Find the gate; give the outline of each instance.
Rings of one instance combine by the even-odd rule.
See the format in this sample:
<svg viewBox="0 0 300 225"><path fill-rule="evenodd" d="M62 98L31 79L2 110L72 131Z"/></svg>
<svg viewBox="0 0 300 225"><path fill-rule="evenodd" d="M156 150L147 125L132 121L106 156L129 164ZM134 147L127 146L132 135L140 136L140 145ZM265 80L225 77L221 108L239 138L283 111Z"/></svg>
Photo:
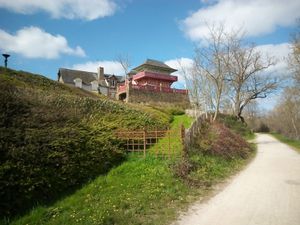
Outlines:
<svg viewBox="0 0 300 225"><path fill-rule="evenodd" d="M118 131L115 133L117 138L122 140L125 147L127 151L136 154L146 157L148 155L164 158L173 158L180 157L183 153L183 142L185 134L185 130L182 125L181 128L177 129L157 130L159 129L153 130L146 130L124 131Z"/></svg>

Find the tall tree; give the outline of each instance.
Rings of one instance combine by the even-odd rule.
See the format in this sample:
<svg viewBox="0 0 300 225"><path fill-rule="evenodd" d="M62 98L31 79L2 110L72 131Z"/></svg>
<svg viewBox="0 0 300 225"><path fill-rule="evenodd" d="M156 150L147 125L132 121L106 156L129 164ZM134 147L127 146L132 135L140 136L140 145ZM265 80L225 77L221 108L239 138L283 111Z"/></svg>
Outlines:
<svg viewBox="0 0 300 225"><path fill-rule="evenodd" d="M300 18L298 21L298 28L295 34L293 34L293 39L291 45L292 49L292 53L289 56L288 60L290 68L291 69L294 76L295 81L300 85Z"/></svg>
<svg viewBox="0 0 300 225"><path fill-rule="evenodd" d="M195 55L194 59L195 63L195 70L202 81L204 81L211 86L209 95L210 101L208 102L213 102L214 108L214 113L213 120L216 119L220 110L222 96L225 88L225 83L227 72L228 56L228 48L226 34L224 31L224 26L222 25L209 27L209 35L203 47L197 47L195 50Z"/></svg>
<svg viewBox="0 0 300 225"><path fill-rule="evenodd" d="M233 110L235 115L243 121L242 113L246 105L252 101L259 98L265 98L278 87L278 80L272 76L266 76L261 73L267 70L266 69L275 64L275 60L262 54L254 45L246 44L240 31L225 32L223 24L217 26L209 27L209 37L204 46L195 48L195 71L197 71L197 75L201 77L201 82L206 82L206 84L210 84L210 98L214 106L214 120L216 119L221 107L226 105L227 111L231 111L228 108L228 96L230 96L233 103Z"/></svg>
<svg viewBox="0 0 300 225"><path fill-rule="evenodd" d="M267 74L269 75L263 74L268 67L275 65L276 61L274 59L267 56L258 51L254 44L248 44L243 42L243 36L238 32L236 33L232 33L228 38L230 60L229 60L227 65L228 67L227 71L229 72L228 81L229 86L231 89L232 98L234 105L234 114L244 122L244 119L242 113L246 105L248 105L252 101L259 98L265 98L271 93L277 89L278 85L278 79L273 75Z"/></svg>
<svg viewBox="0 0 300 225"><path fill-rule="evenodd" d="M185 80L186 87L189 91L189 96L192 108L194 109L196 115L200 114L205 113L206 117L208 117L208 113L212 108L212 104L210 96L211 84L205 78L204 72L196 69L200 69L195 66L195 62L188 66L184 65L184 64L181 59L178 59L177 62L179 66L179 69L183 76Z"/></svg>
<svg viewBox="0 0 300 225"><path fill-rule="evenodd" d="M289 87L286 87L282 95L280 100L276 106L270 114L269 118L269 122L272 129L283 134L288 137L293 138L300 139L300 19L298 22L298 28L296 32L293 36L291 43L291 53L288 58L288 62L290 70L292 74L292 80L289 81Z"/></svg>

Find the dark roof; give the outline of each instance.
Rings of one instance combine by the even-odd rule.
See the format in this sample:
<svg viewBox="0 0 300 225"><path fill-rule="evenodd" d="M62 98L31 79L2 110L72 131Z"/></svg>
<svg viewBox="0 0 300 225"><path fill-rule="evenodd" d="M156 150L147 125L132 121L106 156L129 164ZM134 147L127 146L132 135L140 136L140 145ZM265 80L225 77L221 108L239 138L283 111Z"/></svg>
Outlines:
<svg viewBox="0 0 300 225"><path fill-rule="evenodd" d="M119 81L117 82L123 82L125 80L124 76L120 76L108 74L104 74L105 78L109 78L107 79L114 77Z"/></svg>
<svg viewBox="0 0 300 225"><path fill-rule="evenodd" d="M144 63L133 69L134 70L140 71L139 70L140 68L144 66L148 66L147 65L161 68L171 72L173 72L177 71L177 70L170 67L164 63L160 61L151 59L147 59Z"/></svg>
<svg viewBox="0 0 300 225"><path fill-rule="evenodd" d="M78 78L80 78L84 84L90 84L92 81L97 80L97 73L90 72L84 71L67 69L63 68L60 68L58 74L59 78L60 76L64 82L65 83L71 83L73 84L75 79Z"/></svg>
<svg viewBox="0 0 300 225"><path fill-rule="evenodd" d="M80 78L84 84L89 84L93 81L98 80L98 75L97 73L84 71L61 68L60 67L58 74L58 76L62 78L63 82L66 83L74 84L74 80L77 78ZM104 74L105 78L108 79L114 76L119 82L123 82L124 78L122 76L118 76L109 74Z"/></svg>

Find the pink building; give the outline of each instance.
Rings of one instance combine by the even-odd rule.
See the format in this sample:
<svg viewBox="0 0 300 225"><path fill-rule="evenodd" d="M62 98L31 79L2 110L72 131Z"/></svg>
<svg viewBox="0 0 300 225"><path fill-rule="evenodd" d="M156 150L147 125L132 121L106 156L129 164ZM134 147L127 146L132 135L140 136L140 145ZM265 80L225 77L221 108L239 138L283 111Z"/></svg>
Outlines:
<svg viewBox="0 0 300 225"><path fill-rule="evenodd" d="M188 91L184 89L176 89L171 87L172 84L178 80L178 77L170 74L178 70L170 67L162 62L155 60L147 59L146 62L135 68L128 74L128 78L125 83L119 85L117 92L117 99L122 100L133 102L146 102L152 99L155 101L154 97L157 98L156 101L167 102L173 101L177 99L188 101ZM156 93L160 95L154 95L150 93Z"/></svg>

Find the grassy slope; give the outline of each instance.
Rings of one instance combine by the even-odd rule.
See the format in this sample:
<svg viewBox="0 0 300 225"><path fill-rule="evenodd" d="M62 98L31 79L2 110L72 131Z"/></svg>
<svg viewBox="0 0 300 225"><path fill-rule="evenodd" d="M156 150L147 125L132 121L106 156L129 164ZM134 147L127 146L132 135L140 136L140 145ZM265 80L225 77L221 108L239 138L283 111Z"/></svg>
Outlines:
<svg viewBox="0 0 300 225"><path fill-rule="evenodd" d="M193 159L201 168L190 175L195 179L200 179L204 182L202 186L194 187L178 178L175 177L171 169L173 161L163 160L152 158L143 159L133 158L112 170L105 176L100 176L89 184L84 187L73 195L61 200L50 207L39 207L35 209L29 214L11 223L16 225L27 224L87 224L143 224L154 225L167 224L176 217L176 212L206 193L209 186L227 177L245 164L245 160L240 159L226 160L220 157L203 155ZM182 122L189 126L191 119L185 116L176 116L172 124L172 129L178 127Z"/></svg>
<svg viewBox="0 0 300 225"><path fill-rule="evenodd" d="M34 202L46 202L55 198L67 189L76 187L100 174L105 172L114 165L118 164L124 157L118 146L118 142L114 139L113 131L121 127L132 129L146 127L164 127L168 125L170 120L170 115L151 108L143 107L138 108L109 100L105 98L77 88L72 88L48 79L42 76L20 71L16 71L0 67L0 179L1 183L0 190L0 215L12 216L31 207Z"/></svg>
<svg viewBox="0 0 300 225"><path fill-rule="evenodd" d="M300 152L300 140L296 140L288 138L280 134L276 133L272 133L272 135L280 141L286 144L287 144L299 152Z"/></svg>

